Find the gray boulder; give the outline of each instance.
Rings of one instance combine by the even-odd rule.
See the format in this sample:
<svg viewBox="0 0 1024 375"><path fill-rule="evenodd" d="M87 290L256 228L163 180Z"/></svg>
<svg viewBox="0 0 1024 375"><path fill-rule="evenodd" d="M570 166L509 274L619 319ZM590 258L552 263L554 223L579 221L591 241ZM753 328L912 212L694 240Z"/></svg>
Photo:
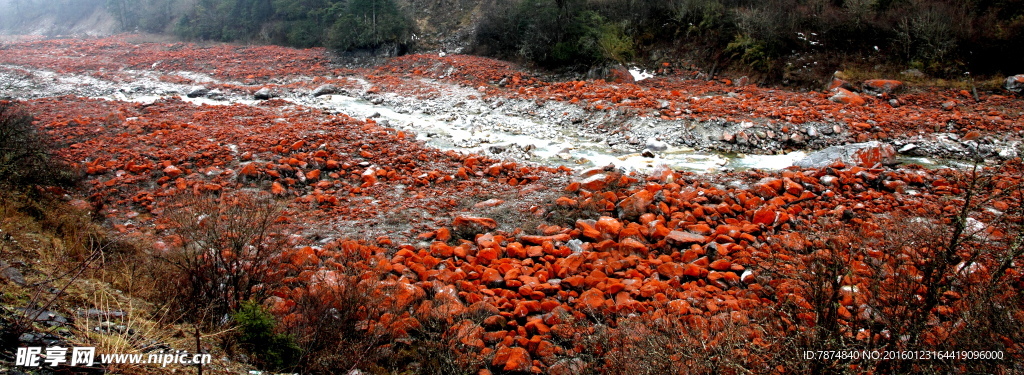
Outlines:
<svg viewBox="0 0 1024 375"><path fill-rule="evenodd" d="M793 164L803 168L820 168L830 166L837 162L841 162L847 165L854 165L869 168L873 168L888 165L896 164L896 151L892 145L875 141L859 143L830 147L810 154Z"/></svg>
<svg viewBox="0 0 1024 375"><path fill-rule="evenodd" d="M320 86L313 90L312 95L315 97L334 94L338 92L338 88L334 85L330 84L325 84Z"/></svg>
<svg viewBox="0 0 1024 375"><path fill-rule="evenodd" d="M192 98L196 98L206 96L210 91L209 89L203 86L194 86L187 91L187 97Z"/></svg>
<svg viewBox="0 0 1024 375"><path fill-rule="evenodd" d="M280 96L276 92L268 88L265 87L260 89L254 93L254 99L261 100L265 100Z"/></svg>
<svg viewBox="0 0 1024 375"><path fill-rule="evenodd" d="M658 152L667 150L669 148L669 144L665 142L653 138L647 140L646 147L648 150Z"/></svg>
<svg viewBox="0 0 1024 375"><path fill-rule="evenodd" d="M21 272L17 269L8 265L5 261L0 261L0 280L8 281L20 285L25 285L26 281L23 276Z"/></svg>
<svg viewBox="0 0 1024 375"><path fill-rule="evenodd" d="M1006 89L1015 93L1021 93L1024 89L1024 74L1020 74L1012 76L1006 78L1005 85Z"/></svg>

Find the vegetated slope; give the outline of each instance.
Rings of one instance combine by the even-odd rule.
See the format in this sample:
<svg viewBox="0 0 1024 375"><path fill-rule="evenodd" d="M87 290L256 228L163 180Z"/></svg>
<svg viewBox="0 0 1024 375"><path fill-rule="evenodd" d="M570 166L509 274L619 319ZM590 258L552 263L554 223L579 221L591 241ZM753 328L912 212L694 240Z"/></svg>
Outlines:
<svg viewBox="0 0 1024 375"><path fill-rule="evenodd" d="M941 78L989 77L1015 74L1024 59L1017 46L1024 40L1024 8L1016 1L812 1L778 0L759 2L709 0L638 1L544 0L492 1L477 2L377 0L286 2L263 0L212 0L78 1L34 0L6 2L8 32L60 34L73 33L109 33L115 21L121 30L172 34L191 40L269 43L302 47L320 46L345 51L374 51L382 56L427 51L470 52L558 70L585 72L596 66L631 63L652 67L665 62L695 64L712 77L724 70L737 75L748 74L758 81L813 87L822 86L833 71L851 69L886 73L892 77L911 68ZM53 25L46 31L33 25Z"/></svg>
<svg viewBox="0 0 1024 375"><path fill-rule="evenodd" d="M306 354L302 368L327 374L351 368L404 371L486 373L697 373L727 370L758 372L918 372L1002 371L1021 364L1021 251L1018 245L1022 166L1017 158L985 170L979 179L966 170L887 169L870 157L858 165L835 163L826 168L736 172L707 176L663 170L647 175L602 169L574 172L429 149L404 132L276 99L256 105L199 106L168 98L147 104L72 97L29 100L41 128L69 143L61 152L87 172L88 202L116 229L153 245L152 255L184 251L190 245L163 218L178 207L170 204L180 195L223 196L248 191L274 195L286 205L279 231L288 241L271 259L266 278L252 293L280 319L281 329L294 334ZM545 83L505 63L473 57L399 57L370 75L380 92L407 89L398 74L448 79L473 86L493 85L486 93L542 100L605 99L609 106L628 106L611 87L628 88L629 100L647 111L659 98L677 99L672 90L702 91L725 83L656 82L615 86L606 82ZM156 69L219 69L211 73L258 83L328 73L315 50L274 49L275 54L308 56L277 74L261 65L243 63L254 49L224 46L200 51L181 45L140 45L131 64L161 63ZM928 361L803 360L799 352L850 348L878 350L977 350L1002 353L1004 360L970 360L943 357ZM86 58L52 60L58 69L78 73L102 66L122 67L116 41L84 42ZM842 116L872 116L879 100L864 108L829 102L815 96L750 88L751 99L780 104L793 95ZM65 47L59 42L10 46L4 62L46 67L50 62L35 51ZM709 113L740 116L744 111L728 105L691 106ZM988 136L1016 128L1000 121L973 130ZM310 77L308 85L294 84L294 90L310 90L317 81Z"/></svg>

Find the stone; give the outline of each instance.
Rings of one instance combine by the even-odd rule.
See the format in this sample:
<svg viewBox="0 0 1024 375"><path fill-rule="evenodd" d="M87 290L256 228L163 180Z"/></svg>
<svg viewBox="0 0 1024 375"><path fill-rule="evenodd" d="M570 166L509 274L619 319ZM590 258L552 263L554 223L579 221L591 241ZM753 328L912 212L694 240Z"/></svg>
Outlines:
<svg viewBox="0 0 1024 375"><path fill-rule="evenodd" d="M785 192L794 196L800 196L804 189L802 185L796 182L789 178L783 178L783 188Z"/></svg>
<svg viewBox="0 0 1024 375"><path fill-rule="evenodd" d="M23 276L21 272L17 269L8 265L5 261L0 261L0 280L4 280L12 282L19 285L25 285L26 281Z"/></svg>
<svg viewBox="0 0 1024 375"><path fill-rule="evenodd" d="M271 193L275 195L279 195L283 194L287 191L286 190L283 185L282 185L278 182L273 182L271 188Z"/></svg>
<svg viewBox="0 0 1024 375"><path fill-rule="evenodd" d="M596 229L602 233L602 237L606 239L617 239L623 227L623 223L614 218L606 216L600 217L596 223Z"/></svg>
<svg viewBox="0 0 1024 375"><path fill-rule="evenodd" d="M483 349L485 345L483 340L484 328L470 320L464 319L455 324L450 330L449 332L453 333L459 344L460 344L464 347L478 351Z"/></svg>
<svg viewBox="0 0 1024 375"><path fill-rule="evenodd" d="M577 305L583 307L588 308L592 310L596 310L601 309L605 304L605 300L603 291L593 288L586 291L581 294L577 301Z"/></svg>
<svg viewBox="0 0 1024 375"><path fill-rule="evenodd" d="M168 177L173 178L175 178L179 176L183 173L182 170L173 165L169 165L163 169L163 173Z"/></svg>
<svg viewBox="0 0 1024 375"><path fill-rule="evenodd" d="M312 95L315 97L334 94L338 92L338 88L334 85L330 84L325 84L320 86L313 90Z"/></svg>
<svg viewBox="0 0 1024 375"><path fill-rule="evenodd" d="M445 227L438 229L435 234L435 238L437 241L446 242L450 240L451 238L451 233L449 229Z"/></svg>
<svg viewBox="0 0 1024 375"><path fill-rule="evenodd" d="M495 220L490 218L460 215L454 219L452 225L455 230L461 232L480 233L497 228L497 224Z"/></svg>
<svg viewBox="0 0 1024 375"><path fill-rule="evenodd" d="M646 146L647 150L658 152L664 151L669 148L669 144L665 142L653 138L647 140Z"/></svg>
<svg viewBox="0 0 1024 375"><path fill-rule="evenodd" d="M265 100L277 97L280 95L269 88L265 87L255 92L253 97L257 100Z"/></svg>
<svg viewBox="0 0 1024 375"><path fill-rule="evenodd" d="M581 186L585 189L589 191L597 191L603 189L606 185L606 181L607 175L599 173L591 176L580 182Z"/></svg>
<svg viewBox="0 0 1024 375"><path fill-rule="evenodd" d="M617 65L607 68L607 73L604 78L609 82L618 83L635 83L636 81L634 77L626 67L621 65Z"/></svg>
<svg viewBox="0 0 1024 375"><path fill-rule="evenodd" d="M1004 87L1008 90L1015 93L1021 93L1024 89L1024 74L1019 74L1013 76L1007 77L1005 81Z"/></svg>
<svg viewBox="0 0 1024 375"><path fill-rule="evenodd" d="M506 346L500 346L496 351L491 365L497 367L502 367L505 372L529 372L532 366L532 361L529 354L526 349L519 347L510 348Z"/></svg>
<svg viewBox="0 0 1024 375"><path fill-rule="evenodd" d="M653 202L655 198L653 193L647 190L642 190L622 200L618 205L618 215L620 219L634 221L641 215L647 211L647 207Z"/></svg>
<svg viewBox="0 0 1024 375"><path fill-rule="evenodd" d="M491 199L474 204L473 208L488 208L497 206L502 204L506 202L505 201L500 199L494 198L495 199Z"/></svg>
<svg viewBox="0 0 1024 375"><path fill-rule="evenodd" d="M78 316L90 319L99 319L104 320L121 319L125 318L128 314L126 312L118 310L105 310L90 308L85 310L81 310L77 312Z"/></svg>
<svg viewBox="0 0 1024 375"><path fill-rule="evenodd" d="M832 90L833 94L829 99L834 102L849 105L858 106L863 105L867 102L857 94L849 90L842 88L836 88Z"/></svg>
<svg viewBox="0 0 1024 375"><path fill-rule="evenodd" d="M684 275L685 267L677 263L671 262L666 262L668 263L663 263L657 267L657 270L660 275L671 278L674 277L680 277Z"/></svg>
<svg viewBox="0 0 1024 375"><path fill-rule="evenodd" d="M774 207L770 206L765 206L755 212L751 221L752 223L757 224L762 224L770 226L774 224L779 216Z"/></svg>
<svg viewBox="0 0 1024 375"><path fill-rule="evenodd" d="M810 154L793 164L799 167L804 168L820 168L829 166L837 162L841 162L847 165L855 165L867 168L875 168L884 165L891 165L896 163L896 151L891 144L874 141L858 143L830 147Z"/></svg>
<svg viewBox="0 0 1024 375"><path fill-rule="evenodd" d="M874 95L890 95L895 93L903 87L903 83L897 80L877 79L874 79L863 82L862 89L865 94Z"/></svg>
<svg viewBox="0 0 1024 375"><path fill-rule="evenodd" d="M186 96L189 98L194 98L203 97L210 93L209 89L203 86L194 86L187 91Z"/></svg>
<svg viewBox="0 0 1024 375"><path fill-rule="evenodd" d="M54 311L29 308L18 308L14 310L21 312L27 318L40 323L44 323L52 327L66 325L72 322L72 320Z"/></svg>
<svg viewBox="0 0 1024 375"><path fill-rule="evenodd" d="M703 244L706 240L706 236L686 231L672 231L665 237L668 242L678 245Z"/></svg>
<svg viewBox="0 0 1024 375"><path fill-rule="evenodd" d="M728 271L732 265L730 261L723 259L719 259L710 263L709 268L719 271Z"/></svg>
<svg viewBox="0 0 1024 375"><path fill-rule="evenodd" d="M1002 147L998 150L997 155L1002 159L1006 160L1018 157L1018 154L1016 144L1006 147Z"/></svg>
<svg viewBox="0 0 1024 375"><path fill-rule="evenodd" d="M601 231L596 228L596 221L591 219L578 219L575 224L575 227L582 232L582 236L589 239L596 240L601 238Z"/></svg>
<svg viewBox="0 0 1024 375"><path fill-rule="evenodd" d="M839 88L845 89L849 91L853 91L856 89L851 84L844 79L837 77L833 77L833 78L828 87L829 91Z"/></svg>
<svg viewBox="0 0 1024 375"><path fill-rule="evenodd" d="M493 315L484 319L482 323L485 328L489 330L495 331L504 329L507 323L507 319L503 316L499 315Z"/></svg>

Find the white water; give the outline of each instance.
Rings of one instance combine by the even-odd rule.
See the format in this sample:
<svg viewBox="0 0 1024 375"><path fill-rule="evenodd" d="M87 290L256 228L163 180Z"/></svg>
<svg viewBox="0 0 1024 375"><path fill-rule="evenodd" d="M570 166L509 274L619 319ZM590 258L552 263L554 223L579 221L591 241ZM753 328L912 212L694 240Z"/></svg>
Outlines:
<svg viewBox="0 0 1024 375"><path fill-rule="evenodd" d="M329 95L321 98L320 105L359 119L374 117L378 121L386 119L391 127L417 132L417 138L434 147L465 152L477 152L492 146L533 146L529 161L552 165L564 165L587 168L612 164L623 169L643 171L662 165L672 168L697 172L715 172L724 168L743 169L781 169L789 166L807 154L799 151L783 155L739 155L731 156L715 153L701 153L685 147L674 147L655 153L655 157L645 157L639 153L625 154L614 153L604 144L584 140L564 131L554 138L544 138L530 134L516 134L490 129L480 129L464 121L447 121L448 114L432 115L417 113L399 113L386 106L373 104L364 99L342 95ZM498 116L500 121L524 129L539 125L530 120L519 117L493 114L487 116ZM475 146L467 147L458 145L467 143Z"/></svg>
<svg viewBox="0 0 1024 375"><path fill-rule="evenodd" d="M456 111L443 111L437 114L426 114L421 111L401 113L386 105L376 105L364 99L345 95L329 95L318 98L285 96L280 98L301 105L317 107L361 119L387 120L390 127L413 132L428 145L442 149L471 153L480 153L494 146L510 149L529 148L528 152L498 153L499 158L511 157L548 165L564 165L576 168L587 168L610 165L628 170L647 171L661 166L674 169L705 173L731 169L781 169L789 166L807 154L798 151L783 155L732 155L710 152L698 152L685 147L672 147L648 157L638 153L615 152L605 143L558 125L541 123L530 117L492 112L476 115L461 114L453 116ZM64 90L84 87L113 89L114 93L97 97L112 100L150 103L165 97L177 97L184 101L197 105L229 105L233 104L256 105L259 100L231 95L222 99L192 98L179 94L188 90L191 86L162 82L149 71L123 71L138 77L134 83L113 83L85 75L67 74L61 75L45 70L33 70L32 74L43 78L43 82L59 82L57 89ZM200 74L185 72L176 73L206 83L218 83L213 78ZM141 93L127 94L116 89L133 86L142 87ZM649 74L638 70L632 73L643 79ZM501 124L500 129L484 124Z"/></svg>

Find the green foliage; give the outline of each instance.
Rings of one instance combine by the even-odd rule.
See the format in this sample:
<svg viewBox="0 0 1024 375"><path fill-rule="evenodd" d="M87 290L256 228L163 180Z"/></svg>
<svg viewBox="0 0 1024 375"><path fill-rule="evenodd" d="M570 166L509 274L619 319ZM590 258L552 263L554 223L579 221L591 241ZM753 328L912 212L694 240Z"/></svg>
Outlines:
<svg viewBox="0 0 1024 375"><path fill-rule="evenodd" d="M772 61L767 51L767 48L764 43L744 34L737 34L733 42L728 44L725 51L734 57L739 59L742 63L756 70L764 70L768 68L772 65Z"/></svg>
<svg viewBox="0 0 1024 375"><path fill-rule="evenodd" d="M584 67L612 62L623 63L647 56L649 51L668 52L669 56L688 58L713 72L725 67L752 70L771 81L783 78L788 66L791 71L811 62L825 75L856 61L889 64L901 69L916 61L930 74L947 77L960 76L968 70L975 74L1013 74L1015 68L1024 64L1024 51L1014 46L1024 45L1024 1L877 0L767 0L758 2L746 0L519 0L494 3L486 10L477 30L477 52L501 58L524 60L548 68Z"/></svg>
<svg viewBox="0 0 1024 375"><path fill-rule="evenodd" d="M275 332L277 323L273 316L257 303L253 301L246 301L240 307L232 316L238 331L238 341L240 346L251 355L258 366L265 369L280 370L292 367L297 363L301 352L294 338L290 335Z"/></svg>
<svg viewBox="0 0 1024 375"><path fill-rule="evenodd" d="M331 8L331 13L336 20L331 27L328 39L328 45L333 48L343 50L349 50L358 48L375 47L388 43L402 42L407 39L411 28L411 21L400 12L393 0L352 0L345 6L340 3Z"/></svg>
<svg viewBox="0 0 1024 375"><path fill-rule="evenodd" d="M625 34L625 27L621 24L604 23L599 25L597 32L598 39L597 44L601 51L604 58L623 64L633 59L635 55L633 38Z"/></svg>
<svg viewBox="0 0 1024 375"><path fill-rule="evenodd" d="M365 48L375 48L385 44L402 44L407 42L412 29L412 23L393 0L305 0L301 1L281 0L199 0L193 8L180 18L175 30L176 34L187 39L195 39L225 41L252 41L302 47L325 46L342 50Z"/></svg>
<svg viewBox="0 0 1024 375"><path fill-rule="evenodd" d="M632 60L636 54L634 40L626 20L612 21L596 9L590 9L584 2L554 2L547 0L524 0L514 5L503 4L487 11L488 17L478 27L478 48L490 54L502 57L526 60L548 67L586 67L607 62L625 63Z"/></svg>

